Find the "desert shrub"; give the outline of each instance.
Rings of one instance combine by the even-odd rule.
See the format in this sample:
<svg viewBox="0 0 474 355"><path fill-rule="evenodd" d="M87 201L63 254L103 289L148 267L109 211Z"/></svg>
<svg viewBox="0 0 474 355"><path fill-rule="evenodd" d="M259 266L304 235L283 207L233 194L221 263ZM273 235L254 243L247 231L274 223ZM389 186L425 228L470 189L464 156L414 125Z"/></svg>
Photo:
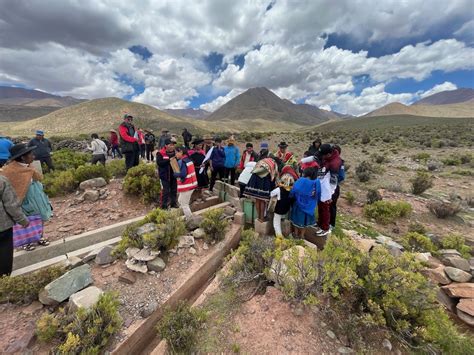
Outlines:
<svg viewBox="0 0 474 355"><path fill-rule="evenodd" d="M427 205L428 209L438 218L442 219L456 215L457 213L461 211L461 204L457 201L450 201L432 200Z"/></svg>
<svg viewBox="0 0 474 355"><path fill-rule="evenodd" d="M425 162L429 159L430 159L431 155L429 153L423 152L421 153L419 153L412 156L412 158L414 161L418 161Z"/></svg>
<svg viewBox="0 0 474 355"><path fill-rule="evenodd" d="M141 164L128 170L124 180L123 186L125 193L141 197L142 201L145 203L155 202L159 201L161 189L160 181L156 175L156 173L154 165Z"/></svg>
<svg viewBox="0 0 474 355"><path fill-rule="evenodd" d="M372 155L372 159L375 163L380 164L382 164L386 162L388 162L388 158L385 155L381 154L374 154Z"/></svg>
<svg viewBox="0 0 474 355"><path fill-rule="evenodd" d="M460 252L463 257L467 259L471 257L471 247L465 244L465 239L462 235L451 234L441 239L441 246L445 249L454 249Z"/></svg>
<svg viewBox="0 0 474 355"><path fill-rule="evenodd" d="M179 241L179 237L185 234L186 230L186 226L184 220L180 216L179 211L171 211L166 214L166 221L161 223L157 224L157 228L155 231L143 235L142 238L144 246L150 247L151 249L165 251L169 250L173 248L177 245Z"/></svg>
<svg viewBox="0 0 474 355"><path fill-rule="evenodd" d="M76 189L78 185L75 179L74 174L74 169L68 169L70 170L62 171L57 170L49 173L45 174L42 182L44 187L44 190L49 197L53 197L63 195L72 192Z"/></svg>
<svg viewBox="0 0 474 355"><path fill-rule="evenodd" d="M462 154L464 155L460 155L459 159L460 159L461 164L467 164L471 162L472 160L472 155L470 154Z"/></svg>
<svg viewBox="0 0 474 355"><path fill-rule="evenodd" d="M371 140L369 135L368 134L364 134L361 138L361 143L365 145L369 143L370 143Z"/></svg>
<svg viewBox="0 0 474 355"><path fill-rule="evenodd" d="M430 160L432 161L427 162L427 167L429 171L433 171L440 170L442 167L442 163L438 161L434 160Z"/></svg>
<svg viewBox="0 0 474 355"><path fill-rule="evenodd" d="M62 275L66 271L62 268L58 267L48 267L50 268L41 269L34 273L17 276L2 276L0 279L0 303L8 302L15 303L28 303L34 300L37 300L39 292L48 284Z"/></svg>
<svg viewBox="0 0 474 355"><path fill-rule="evenodd" d="M204 219L201 223L200 227L205 231L205 235L204 240L207 242L217 242L223 240L226 232L226 230L229 225L229 221L225 217L223 209L213 209L208 211L203 214Z"/></svg>
<svg viewBox="0 0 474 355"><path fill-rule="evenodd" d="M353 205L356 199L355 195L350 191L345 194L345 198L349 204L349 205Z"/></svg>
<svg viewBox="0 0 474 355"><path fill-rule="evenodd" d="M157 327L158 334L161 338L166 340L173 353L191 353L198 339L197 336L199 332L205 324L207 318L207 314L204 310L197 308L191 308L186 302L180 301L175 310L167 309Z"/></svg>
<svg viewBox="0 0 474 355"><path fill-rule="evenodd" d="M390 182L383 186L384 189L389 191L394 192L400 193L404 192L404 189L402 185L399 181L394 181L396 182Z"/></svg>
<svg viewBox="0 0 474 355"><path fill-rule="evenodd" d="M474 207L474 196L467 196L465 199L467 205L472 208Z"/></svg>
<svg viewBox="0 0 474 355"><path fill-rule="evenodd" d="M110 162L106 164L106 167L111 176L116 177L124 177L127 173L125 164L125 160L121 159L115 159L110 161Z"/></svg>
<svg viewBox="0 0 474 355"><path fill-rule="evenodd" d="M382 199L382 197L380 193L377 189L369 189L367 192L367 197L366 195L367 200L367 204L371 204L377 201L381 201Z"/></svg>
<svg viewBox="0 0 474 355"><path fill-rule="evenodd" d="M61 149L54 152L52 156L53 163L56 170L62 170L60 171L71 169L75 169L91 161L91 154L79 152L74 151L70 149Z"/></svg>
<svg viewBox="0 0 474 355"><path fill-rule="evenodd" d="M421 223L415 222L409 225L408 231L411 232L419 233L420 234L425 235L426 233L427 232L425 227Z"/></svg>
<svg viewBox="0 0 474 355"><path fill-rule="evenodd" d="M101 164L97 164L93 165L84 165L77 168L74 172L74 176L77 183L78 184L84 181L95 178L101 177L108 181L110 180L110 172L106 168L106 167Z"/></svg>
<svg viewBox="0 0 474 355"><path fill-rule="evenodd" d="M372 166L369 162L365 161L362 161L356 168L356 175L360 182L365 182L369 181L374 170Z"/></svg>
<svg viewBox="0 0 474 355"><path fill-rule="evenodd" d="M105 292L99 298L98 302L88 310L81 308L73 312L62 309L55 315L44 314L37 323L36 333L41 341L50 341L56 338L61 344L52 352L56 353L77 354L99 354L104 349L112 335L113 335L120 329L122 322L118 309L119 305L119 301L116 294L109 292Z"/></svg>
<svg viewBox="0 0 474 355"><path fill-rule="evenodd" d="M450 166L456 166L461 165L461 161L460 157L455 156L451 156L442 160L443 164Z"/></svg>
<svg viewBox="0 0 474 355"><path fill-rule="evenodd" d="M409 203L400 201L395 202L383 201L378 201L364 207L364 213L366 217L375 219L379 223L383 224L387 224L393 222L397 218L404 217L411 213L412 209L411 205Z"/></svg>
<svg viewBox="0 0 474 355"><path fill-rule="evenodd" d="M451 173L454 174L464 176L474 176L474 172L470 170L460 169L456 169L458 170L455 170Z"/></svg>
<svg viewBox="0 0 474 355"><path fill-rule="evenodd" d="M437 248L433 243L430 238L422 234L415 232L410 232L403 236L400 242L404 247L406 249L413 252L435 252Z"/></svg>
<svg viewBox="0 0 474 355"><path fill-rule="evenodd" d="M416 195L418 195L422 193L433 186L433 177L429 174L425 172L422 171L418 171L416 176L410 180L410 181L412 185L412 192Z"/></svg>

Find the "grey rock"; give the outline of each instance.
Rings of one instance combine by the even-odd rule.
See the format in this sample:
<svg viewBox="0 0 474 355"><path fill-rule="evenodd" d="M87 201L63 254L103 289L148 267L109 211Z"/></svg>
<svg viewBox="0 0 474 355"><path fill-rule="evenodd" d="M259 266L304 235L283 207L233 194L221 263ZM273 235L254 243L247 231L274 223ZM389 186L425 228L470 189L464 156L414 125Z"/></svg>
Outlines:
<svg viewBox="0 0 474 355"><path fill-rule="evenodd" d="M474 317L458 309L457 308L457 312L456 312L458 316L462 321L466 323L472 327L474 327Z"/></svg>
<svg viewBox="0 0 474 355"><path fill-rule="evenodd" d="M98 253L96 256L95 261L98 265L104 265L112 263L115 259L112 255L113 247L111 246L104 246Z"/></svg>
<svg viewBox="0 0 474 355"><path fill-rule="evenodd" d="M393 350L392 349L392 345L391 342L387 339L384 339L382 343L382 346L389 351Z"/></svg>
<svg viewBox="0 0 474 355"><path fill-rule="evenodd" d="M452 267L446 267L444 270L445 272L451 280L462 283L467 282L472 278L471 274L460 269L459 269Z"/></svg>
<svg viewBox="0 0 474 355"><path fill-rule="evenodd" d="M128 272L123 272L118 278L119 281L128 284L134 284L136 281L136 276L134 273Z"/></svg>
<svg viewBox="0 0 474 355"><path fill-rule="evenodd" d="M86 201L96 202L99 198L99 192L95 190L86 190L82 196L81 198Z"/></svg>
<svg viewBox="0 0 474 355"><path fill-rule="evenodd" d="M188 249L188 252L193 255L195 255L197 252L195 248L192 247Z"/></svg>
<svg viewBox="0 0 474 355"><path fill-rule="evenodd" d="M103 293L103 291L95 286L90 286L82 290L71 295L69 299L69 306L71 310L76 310L80 308L90 309L92 307L98 302L99 298Z"/></svg>
<svg viewBox="0 0 474 355"><path fill-rule="evenodd" d="M69 256L67 259L62 262L63 266L68 269L72 269L83 264L84 263L83 259L80 258L76 256Z"/></svg>
<svg viewBox="0 0 474 355"><path fill-rule="evenodd" d="M450 311L455 313L456 311L456 301L452 298L447 295L441 288L438 288L437 292L436 293L437 301L443 306Z"/></svg>
<svg viewBox="0 0 474 355"><path fill-rule="evenodd" d="M95 249L81 259L85 263L87 263L95 259L97 255L101 249Z"/></svg>
<svg viewBox="0 0 474 355"><path fill-rule="evenodd" d="M380 235L376 237L376 241L381 244L385 244L393 240L392 238L386 236Z"/></svg>
<svg viewBox="0 0 474 355"><path fill-rule="evenodd" d="M150 233L156 231L156 225L153 223L148 223L138 228L136 232L138 236L142 236L145 234Z"/></svg>
<svg viewBox="0 0 474 355"><path fill-rule="evenodd" d="M199 228L201 224L204 219L204 217L200 215L193 215L188 221L187 219L186 225L188 230L193 231Z"/></svg>
<svg viewBox="0 0 474 355"><path fill-rule="evenodd" d="M431 255L432 254L428 252L426 253L416 253L415 255L415 259L419 261L424 263L428 263L430 259Z"/></svg>
<svg viewBox="0 0 474 355"><path fill-rule="evenodd" d="M336 336L334 332L330 330L329 329L326 333L328 337L332 339L336 339Z"/></svg>
<svg viewBox="0 0 474 355"><path fill-rule="evenodd" d="M127 251L125 251L128 258L132 258L141 250L139 249L140 248L130 247L125 250Z"/></svg>
<svg viewBox="0 0 474 355"><path fill-rule="evenodd" d="M192 234L195 239L200 239L204 238L206 233L205 233L204 229L200 228L199 228L195 230L194 230Z"/></svg>
<svg viewBox="0 0 474 355"><path fill-rule="evenodd" d="M147 265L141 262L137 262L137 261L133 259L129 259L127 260L126 260L125 264L128 269L135 272L138 272L146 274L148 271Z"/></svg>
<svg viewBox="0 0 474 355"><path fill-rule="evenodd" d="M350 348L346 347L341 347L339 348L338 349L338 353L343 354L347 354L354 353L354 350Z"/></svg>
<svg viewBox="0 0 474 355"><path fill-rule="evenodd" d="M442 256L446 257L453 256L461 256L460 252L454 249L441 249L440 251L439 249L439 254Z"/></svg>
<svg viewBox="0 0 474 355"><path fill-rule="evenodd" d="M453 256L451 257L446 257L442 259L442 260L445 265L460 269L467 272L470 272L470 266L468 261L458 256Z"/></svg>
<svg viewBox="0 0 474 355"><path fill-rule="evenodd" d="M180 236L179 239L178 248L188 248L194 246L195 243L194 238L193 236Z"/></svg>
<svg viewBox="0 0 474 355"><path fill-rule="evenodd" d="M209 248L208 244L206 243L204 243L203 246L203 250L208 250Z"/></svg>
<svg viewBox="0 0 474 355"><path fill-rule="evenodd" d="M140 315L144 318L146 318L150 316L158 307L158 303L155 301L153 301L151 302L141 309Z"/></svg>
<svg viewBox="0 0 474 355"><path fill-rule="evenodd" d="M147 263L148 270L156 272L160 272L164 270L166 266L165 262L161 258L157 257L153 260L148 262Z"/></svg>
<svg viewBox="0 0 474 355"><path fill-rule="evenodd" d="M83 289L92 283L91 269L89 265L85 264L69 271L57 279L46 285L39 295L39 301L45 305L55 305L68 299L73 294L78 291Z"/></svg>
<svg viewBox="0 0 474 355"><path fill-rule="evenodd" d="M91 179L81 182L79 186L80 190L84 190L83 191L94 188L99 188L107 185L107 183L105 179L101 177L97 177L99 178L95 178Z"/></svg>
<svg viewBox="0 0 474 355"><path fill-rule="evenodd" d="M133 255L133 259L135 259L137 261L146 262L151 261L157 258L157 256L161 253L158 251L154 251L148 248L143 248Z"/></svg>
<svg viewBox="0 0 474 355"><path fill-rule="evenodd" d="M228 206L227 205L224 209L224 214L228 216L232 216L237 212L235 208Z"/></svg>

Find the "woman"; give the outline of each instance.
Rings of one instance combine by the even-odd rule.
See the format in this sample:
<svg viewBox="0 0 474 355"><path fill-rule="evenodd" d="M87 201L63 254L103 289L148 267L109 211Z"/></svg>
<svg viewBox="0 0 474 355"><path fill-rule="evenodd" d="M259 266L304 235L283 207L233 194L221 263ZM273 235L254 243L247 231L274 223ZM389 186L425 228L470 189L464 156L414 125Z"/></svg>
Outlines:
<svg viewBox="0 0 474 355"><path fill-rule="evenodd" d="M119 145L119 140L117 132L113 129L110 130L110 135L109 140L111 147L111 153L113 158L115 159L118 156L121 160L122 156L121 151L120 152Z"/></svg>
<svg viewBox="0 0 474 355"><path fill-rule="evenodd" d="M187 155L187 151L185 147L177 147L175 150L175 156L178 161L180 171L173 173L177 180L178 198L178 203L187 219L192 219L192 213L190 207L190 201L194 190L198 187L198 183L195 168L193 162L189 159Z"/></svg>
<svg viewBox="0 0 474 355"><path fill-rule="evenodd" d="M206 153L203 147L204 139L197 139L192 142L193 149L188 151L188 155L194 165L195 169L199 169L196 172L197 176L198 186L196 190L197 192L197 199L202 199L202 194L203 190L209 186L209 179L206 166L202 166L206 155ZM202 172L200 171L203 167Z"/></svg>
<svg viewBox="0 0 474 355"><path fill-rule="evenodd" d="M278 187L271 192L271 196L278 198L275 206L273 224L275 232L276 237L282 237L283 235L281 226L281 222L283 218L287 215L290 210L293 200L290 196L291 190L295 182L298 178L298 176L290 166L285 166L282 171L280 178L278 180Z"/></svg>
<svg viewBox="0 0 474 355"><path fill-rule="evenodd" d="M16 144L10 149L11 157L10 161L3 169L0 173L6 177L12 185L21 203L22 209L26 216L31 216L40 215L43 222L48 221L52 215L52 209L48 198L44 192L42 184L40 182L43 178L42 174L35 169L31 165L34 160L33 151L35 147L28 147L24 144ZM49 241L42 237L37 243L44 246L49 245ZM22 247L28 251L36 249L32 244L28 244Z"/></svg>

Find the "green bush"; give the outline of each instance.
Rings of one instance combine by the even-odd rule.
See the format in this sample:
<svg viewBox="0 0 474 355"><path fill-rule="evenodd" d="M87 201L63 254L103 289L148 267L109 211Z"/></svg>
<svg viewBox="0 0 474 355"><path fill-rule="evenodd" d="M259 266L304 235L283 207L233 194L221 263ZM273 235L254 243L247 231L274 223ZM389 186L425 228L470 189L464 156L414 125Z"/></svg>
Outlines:
<svg viewBox="0 0 474 355"><path fill-rule="evenodd" d="M377 189L369 189L367 192L367 204L373 204L374 202L381 201L382 199L382 197L380 193Z"/></svg>
<svg viewBox="0 0 474 355"><path fill-rule="evenodd" d="M203 214L204 219L201 223L200 227L205 231L205 235L204 240L209 243L212 242L217 242L223 240L225 236L226 230L229 225L229 221L225 217L223 209L213 209L208 211Z"/></svg>
<svg viewBox="0 0 474 355"><path fill-rule="evenodd" d="M465 238L462 236L454 234L453 234L446 236L441 240L441 244L444 250L445 249L454 249L460 252L463 257L467 259L471 258L471 247L465 244Z"/></svg>
<svg viewBox="0 0 474 355"><path fill-rule="evenodd" d="M143 203L158 202L160 198L161 187L159 179L156 174L156 169L154 165L141 164L128 170L124 180L123 186L125 193L141 197Z"/></svg>
<svg viewBox="0 0 474 355"><path fill-rule="evenodd" d="M381 154L373 154L372 157L371 157L374 162L378 164L382 164L388 162L389 160L385 155Z"/></svg>
<svg viewBox="0 0 474 355"><path fill-rule="evenodd" d="M433 243L430 238L422 234L415 232L410 232L403 236L401 240L401 244L403 245L406 250L414 252L429 252L434 253L437 249Z"/></svg>
<svg viewBox="0 0 474 355"><path fill-rule="evenodd" d="M48 267L50 268L41 269L34 273L12 277L10 276L2 276L0 279L0 303L10 302L13 303L28 303L34 300L37 300L39 292L48 284L62 275L66 271L62 268L58 267Z"/></svg>
<svg viewBox="0 0 474 355"><path fill-rule="evenodd" d="M410 180L412 184L412 190L413 194L418 195L422 193L433 186L433 178L430 174L426 173L428 172L418 171L416 176Z"/></svg>
<svg viewBox="0 0 474 355"><path fill-rule="evenodd" d="M116 177L124 177L127 173L125 164L125 160L121 159L115 159L113 160L112 160L106 164L106 167L111 176Z"/></svg>
<svg viewBox="0 0 474 355"><path fill-rule="evenodd" d="M180 301L175 310L166 310L161 320L157 326L157 330L158 334L161 338L166 340L172 351L172 353L192 353L198 339L197 336L199 332L204 326L207 318L207 314L204 310L197 308L191 308L186 302Z"/></svg>
<svg viewBox="0 0 474 355"><path fill-rule="evenodd" d="M409 225L408 231L410 232L414 232L420 234L425 235L426 233L427 232L425 227L421 223L415 222Z"/></svg>
<svg viewBox="0 0 474 355"><path fill-rule="evenodd" d="M448 201L434 200L429 202L427 206L430 211L438 218L443 219L454 216L462 209L461 205L459 201Z"/></svg>
<svg viewBox="0 0 474 355"><path fill-rule="evenodd" d="M430 158L432 156L429 153L423 152L412 156L412 159L415 161L421 161L426 163Z"/></svg>
<svg viewBox="0 0 474 355"><path fill-rule="evenodd" d="M361 143L365 145L369 143L370 143L371 140L369 135L368 134L364 134L361 139Z"/></svg>
<svg viewBox="0 0 474 355"><path fill-rule="evenodd" d="M400 201L395 202L383 201L378 201L370 205L366 205L364 208L364 213L366 217L375 219L378 223L385 224L392 223L396 219L401 217L405 217L412 212L412 208L409 203Z"/></svg>
<svg viewBox="0 0 474 355"><path fill-rule="evenodd" d="M74 173L74 177L77 184L79 184L84 181L91 179L100 177L104 178L108 182L111 177L110 172L106 168L106 167L101 164L96 164L94 165L84 165L77 168Z"/></svg>
<svg viewBox="0 0 474 355"><path fill-rule="evenodd" d="M455 156L451 156L444 159L442 161L445 165L452 166L457 166L462 164L461 160L459 157Z"/></svg>
<svg viewBox="0 0 474 355"><path fill-rule="evenodd" d="M66 194L72 192L76 189L78 185L75 179L74 174L74 169L68 169L70 170L62 171L57 170L45 174L42 182L44 186L44 190L49 197L54 197Z"/></svg>
<svg viewBox="0 0 474 355"><path fill-rule="evenodd" d="M363 161L357 166L355 171L357 177L361 182L365 182L369 181L374 170L372 166L369 162L365 161Z"/></svg>
<svg viewBox="0 0 474 355"><path fill-rule="evenodd" d="M470 154L464 154L459 157L461 164L467 164L471 162L472 160L472 155Z"/></svg>
<svg viewBox="0 0 474 355"><path fill-rule="evenodd" d="M70 169L75 169L91 161L91 154L79 152L74 151L70 149L61 149L54 152L52 156L53 163L56 170L64 171Z"/></svg>
<svg viewBox="0 0 474 355"><path fill-rule="evenodd" d="M352 206L354 203L356 199L355 195L350 191L345 194L345 199L347 200L348 204Z"/></svg>

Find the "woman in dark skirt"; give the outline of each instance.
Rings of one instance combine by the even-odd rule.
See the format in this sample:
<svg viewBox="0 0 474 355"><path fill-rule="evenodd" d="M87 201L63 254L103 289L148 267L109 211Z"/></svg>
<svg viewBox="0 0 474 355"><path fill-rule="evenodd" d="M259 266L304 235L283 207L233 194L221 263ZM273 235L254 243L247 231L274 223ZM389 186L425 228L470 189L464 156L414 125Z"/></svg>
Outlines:
<svg viewBox="0 0 474 355"><path fill-rule="evenodd" d="M195 167L197 176L198 186L196 190L197 198L202 200L202 191L209 186L209 178L207 172L207 167L205 167L201 174L201 167L205 158L206 153L203 148L204 139L197 139L192 142L193 148L188 151L188 155Z"/></svg>
<svg viewBox="0 0 474 355"><path fill-rule="evenodd" d="M264 158L257 163L252 173L252 175L245 189L245 195L256 199L257 218L261 221L263 221L265 217L266 205L270 198L270 193L275 187L275 181L278 174L278 168L274 159L268 158Z"/></svg>

